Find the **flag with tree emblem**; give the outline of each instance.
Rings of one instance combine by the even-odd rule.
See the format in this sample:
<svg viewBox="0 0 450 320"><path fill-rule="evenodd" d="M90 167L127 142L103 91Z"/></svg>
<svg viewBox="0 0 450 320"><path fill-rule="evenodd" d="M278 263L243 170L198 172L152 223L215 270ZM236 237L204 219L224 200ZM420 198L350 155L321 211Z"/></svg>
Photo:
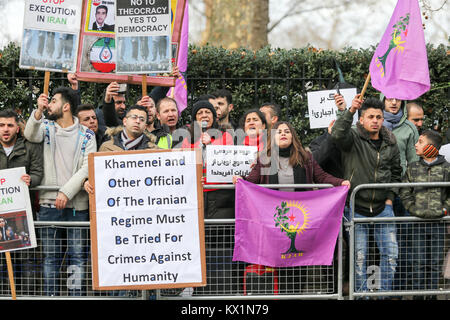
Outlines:
<svg viewBox="0 0 450 320"><path fill-rule="evenodd" d="M399 0L385 32L373 56L369 67L372 86L389 98L395 98L405 100L414 100L426 92L430 89L430 81L426 47L419 5L417 0Z"/></svg>
<svg viewBox="0 0 450 320"><path fill-rule="evenodd" d="M235 243L233 260L274 267L281 267L315 265L331 265L333 258L337 238L340 229L348 188L343 186L312 191L288 192L268 189L240 179L236 184L235 225Z"/></svg>

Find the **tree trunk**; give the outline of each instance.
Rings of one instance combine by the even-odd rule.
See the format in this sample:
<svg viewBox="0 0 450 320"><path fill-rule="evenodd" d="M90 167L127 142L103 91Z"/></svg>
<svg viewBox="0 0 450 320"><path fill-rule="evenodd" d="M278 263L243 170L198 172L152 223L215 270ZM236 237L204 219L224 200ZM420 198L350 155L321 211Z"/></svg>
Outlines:
<svg viewBox="0 0 450 320"><path fill-rule="evenodd" d="M295 246L295 241L297 233L295 232L289 232L287 234L291 241L290 248L283 254L296 253L301 253Z"/></svg>
<svg viewBox="0 0 450 320"><path fill-rule="evenodd" d="M240 47L246 47L255 50L268 45L267 29L269 18L269 7L268 0L204 0L205 8L206 24L202 39L203 44L209 43L214 46L221 46L227 49L232 49Z"/></svg>

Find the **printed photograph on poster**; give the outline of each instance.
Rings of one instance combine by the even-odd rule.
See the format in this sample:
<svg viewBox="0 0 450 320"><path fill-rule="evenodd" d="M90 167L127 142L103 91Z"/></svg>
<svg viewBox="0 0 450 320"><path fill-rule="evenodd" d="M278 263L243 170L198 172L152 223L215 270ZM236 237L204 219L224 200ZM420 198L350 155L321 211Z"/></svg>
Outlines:
<svg viewBox="0 0 450 320"><path fill-rule="evenodd" d="M0 215L0 251L8 251L16 249L26 249L27 247L31 247L30 233L29 230L26 215L26 211L19 211Z"/></svg>
<svg viewBox="0 0 450 320"><path fill-rule="evenodd" d="M0 252L10 251L31 248L37 246L34 227L30 196L28 187L21 178L25 173L25 167L20 167L0 170L0 184L2 191L0 198Z"/></svg>
<svg viewBox="0 0 450 320"><path fill-rule="evenodd" d="M81 64L80 71L83 72L108 73L114 73L116 66L116 52L115 39L111 37L85 36L83 38L83 44L81 58Z"/></svg>
<svg viewBox="0 0 450 320"><path fill-rule="evenodd" d="M88 9L85 30L87 31L102 32L106 32L113 33L115 26L115 1L109 0L110 1L102 0L89 0L88 5Z"/></svg>
<svg viewBox="0 0 450 320"><path fill-rule="evenodd" d="M118 38L118 46L120 53L118 58L117 71L119 73L136 73L167 72L171 67L171 55L170 50L171 48L169 36L145 36L143 37L122 37Z"/></svg>
<svg viewBox="0 0 450 320"><path fill-rule="evenodd" d="M117 0L116 5L116 34L118 54L116 73L129 73L146 74L171 72L172 49L171 30L171 3L169 0L135 1Z"/></svg>
<svg viewBox="0 0 450 320"><path fill-rule="evenodd" d="M22 47L20 58L20 67L41 70L57 71L66 70L70 72L75 72L76 64L76 56L77 52L78 36L74 34L55 32L40 30L25 29L23 34Z"/></svg>

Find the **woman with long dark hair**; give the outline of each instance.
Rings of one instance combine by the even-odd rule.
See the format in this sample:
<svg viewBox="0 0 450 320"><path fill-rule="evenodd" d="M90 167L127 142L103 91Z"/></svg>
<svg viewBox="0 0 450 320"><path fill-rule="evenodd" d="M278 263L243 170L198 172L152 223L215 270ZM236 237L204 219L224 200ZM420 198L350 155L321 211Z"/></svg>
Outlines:
<svg viewBox="0 0 450 320"><path fill-rule="evenodd" d="M345 185L349 186L351 182L330 175L323 170L314 159L311 153L304 149L300 140L291 124L285 121L281 121L274 124L272 128L273 139L259 156L256 164L252 169L249 175L245 177L233 176L233 183L240 179L244 179L255 184L331 184L335 186ZM326 277L320 269L314 270L313 275L302 275L303 272L308 271L301 267L299 268L280 268L277 270L280 280L279 284L281 293L288 290L289 284L296 283L299 287L302 282L304 286L309 284L320 283L327 285ZM265 270L264 266L249 264L245 270ZM279 190L286 191L296 191L295 189L289 188L279 188ZM308 291L310 288L304 287L304 290ZM328 291L327 287L322 290ZM298 191L305 191L304 188Z"/></svg>
<svg viewBox="0 0 450 320"><path fill-rule="evenodd" d="M233 177L233 183L242 178L250 182L257 184L311 184L315 183L324 184L332 184L333 186L350 185L349 181L334 177L325 172L317 163L314 159L311 153L305 150L295 130L289 122L281 121L275 124L272 129L274 135L272 143L268 143L264 153L259 157L255 166L247 177L241 177L237 176ZM294 191L288 189L284 191Z"/></svg>

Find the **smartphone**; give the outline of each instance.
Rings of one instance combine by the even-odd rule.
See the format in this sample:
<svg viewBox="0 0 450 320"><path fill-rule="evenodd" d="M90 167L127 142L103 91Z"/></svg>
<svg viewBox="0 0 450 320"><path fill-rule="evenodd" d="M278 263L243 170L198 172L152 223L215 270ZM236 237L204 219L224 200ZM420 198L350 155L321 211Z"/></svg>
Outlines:
<svg viewBox="0 0 450 320"><path fill-rule="evenodd" d="M118 93L125 93L127 89L127 84L125 83L121 83L120 82L119 87Z"/></svg>

